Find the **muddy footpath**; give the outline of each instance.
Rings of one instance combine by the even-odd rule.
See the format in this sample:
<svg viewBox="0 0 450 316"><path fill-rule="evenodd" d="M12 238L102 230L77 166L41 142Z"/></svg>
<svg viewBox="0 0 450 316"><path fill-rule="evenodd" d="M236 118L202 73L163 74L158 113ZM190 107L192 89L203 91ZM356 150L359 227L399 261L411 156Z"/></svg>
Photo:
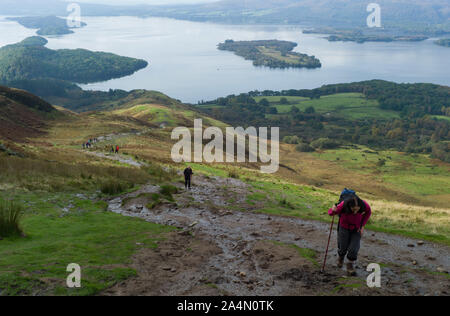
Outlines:
<svg viewBox="0 0 450 316"><path fill-rule="evenodd" d="M347 277L345 270L336 268L337 254L336 232L333 234L325 273L320 272L329 231L329 224L316 221L309 221L296 218L268 215L255 212L260 205L247 205L248 185L240 180L215 177L195 176L192 190L187 190L178 182L179 193L174 196L177 203L163 203L151 209L147 208L151 194L159 192L159 186L148 185L135 192L109 200L109 211L128 216L137 217L150 222L178 227L159 243L156 249L141 248L134 256L131 267L137 270L137 277L126 280L103 292L102 295L190 295L201 296L208 295L271 296L300 295L450 295L450 285L448 274L450 266L450 247L377 232L366 231L363 237L356 277ZM368 288L366 280L370 273L365 270L370 263L378 263L381 267L381 288ZM237 207L248 211L236 211Z"/></svg>

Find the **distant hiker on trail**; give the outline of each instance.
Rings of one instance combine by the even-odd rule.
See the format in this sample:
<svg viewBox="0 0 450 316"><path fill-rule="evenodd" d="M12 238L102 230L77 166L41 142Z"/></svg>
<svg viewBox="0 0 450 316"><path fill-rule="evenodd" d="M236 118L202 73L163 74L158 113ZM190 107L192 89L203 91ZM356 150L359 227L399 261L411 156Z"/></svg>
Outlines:
<svg viewBox="0 0 450 316"><path fill-rule="evenodd" d="M84 142L82 145L83 149L87 148L86 147L86 144Z"/></svg>
<svg viewBox="0 0 450 316"><path fill-rule="evenodd" d="M357 275L354 269L354 263L357 259L360 248L360 244L361 238L364 232L364 228L371 216L371 209L368 203L359 198L354 191L346 189L341 193L340 203L332 207L328 212L329 216L339 215L338 234L338 253L339 257L338 262L338 267L342 269L346 254L348 261L347 266L347 273L351 276Z"/></svg>
<svg viewBox="0 0 450 316"><path fill-rule="evenodd" d="M185 184L185 188L188 189L188 188L191 189L191 180L193 173L193 171L191 167L189 166L184 170Z"/></svg>
<svg viewBox="0 0 450 316"><path fill-rule="evenodd" d="M112 146L111 149L111 153L114 153L115 151L114 146Z"/></svg>
<svg viewBox="0 0 450 316"><path fill-rule="evenodd" d="M115 152L117 155L119 152L119 147L117 144Z"/></svg>

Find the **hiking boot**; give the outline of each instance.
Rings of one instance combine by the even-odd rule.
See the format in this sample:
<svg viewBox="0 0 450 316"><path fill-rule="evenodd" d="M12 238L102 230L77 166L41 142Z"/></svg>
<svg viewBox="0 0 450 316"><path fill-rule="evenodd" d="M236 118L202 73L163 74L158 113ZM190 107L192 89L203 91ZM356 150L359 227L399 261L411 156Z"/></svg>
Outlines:
<svg viewBox="0 0 450 316"><path fill-rule="evenodd" d="M353 262L348 262L347 265L347 272L348 276L356 276L356 271L355 271Z"/></svg>
<svg viewBox="0 0 450 316"><path fill-rule="evenodd" d="M338 259L337 266L338 268L342 268L344 264L344 257L339 257Z"/></svg>

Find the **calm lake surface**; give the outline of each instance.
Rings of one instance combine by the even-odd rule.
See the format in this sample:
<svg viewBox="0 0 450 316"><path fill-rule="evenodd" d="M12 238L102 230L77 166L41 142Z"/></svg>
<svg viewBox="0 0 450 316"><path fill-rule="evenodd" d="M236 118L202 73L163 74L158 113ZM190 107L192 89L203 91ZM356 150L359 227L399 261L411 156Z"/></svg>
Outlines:
<svg viewBox="0 0 450 316"><path fill-rule="evenodd" d="M441 47L433 44L433 40L416 43L367 43L363 44L335 42L328 42L323 35L302 34L302 28L289 26L236 26L189 22L162 18L106 17L87 17L83 19L89 26L78 30L74 34L50 38L47 47L54 49L69 48L83 48L96 51L104 51L147 60L150 66L128 77L81 86L85 89L99 90L118 89L130 90L135 89L156 90L183 101L194 103L201 100L209 100L222 96L255 90L273 90L315 88L327 84L359 81L373 79L381 79L398 82L426 82L446 85L450 85L450 48ZM301 69L275 70L266 68L254 67L251 62L235 55L231 52L219 51L216 46L227 39L244 40L277 39L298 42L297 51L318 57L322 63L322 68L313 70ZM0 45L12 44L35 34L34 30L27 29L14 22L6 21L0 16Z"/></svg>

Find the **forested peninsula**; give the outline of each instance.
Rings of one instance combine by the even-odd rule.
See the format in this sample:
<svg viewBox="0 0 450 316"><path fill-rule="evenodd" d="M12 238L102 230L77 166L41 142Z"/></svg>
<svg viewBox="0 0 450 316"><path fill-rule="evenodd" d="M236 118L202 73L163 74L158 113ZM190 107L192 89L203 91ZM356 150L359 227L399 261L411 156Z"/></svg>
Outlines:
<svg viewBox="0 0 450 316"><path fill-rule="evenodd" d="M130 75L139 70L148 66L148 62L144 60L121 56L110 53L102 52L94 52L84 49L68 49L52 50L46 47L47 39L37 36L30 37L19 43L6 46L0 48L0 83L7 84L13 83L18 81L40 79L51 79L62 80L75 83L90 83L109 80Z"/></svg>

